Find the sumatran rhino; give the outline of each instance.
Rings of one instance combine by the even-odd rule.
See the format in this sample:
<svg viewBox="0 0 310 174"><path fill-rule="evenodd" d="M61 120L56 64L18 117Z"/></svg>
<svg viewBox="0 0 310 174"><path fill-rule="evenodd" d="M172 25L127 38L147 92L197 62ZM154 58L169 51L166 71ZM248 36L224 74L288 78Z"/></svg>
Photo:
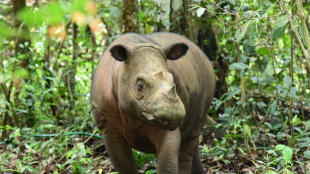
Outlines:
<svg viewBox="0 0 310 174"><path fill-rule="evenodd" d="M120 174L130 174L137 173L136 164L132 155L132 147L143 152L157 154L157 172L162 174L169 173L203 173L203 169L199 155L198 140L207 113L212 100L215 87L215 79L214 72L209 60L197 46L187 39L179 35L170 33L156 33L144 35L130 33L121 36L112 43L103 54L93 79L92 90L92 109L97 125L102 131L106 148L114 166Z"/></svg>

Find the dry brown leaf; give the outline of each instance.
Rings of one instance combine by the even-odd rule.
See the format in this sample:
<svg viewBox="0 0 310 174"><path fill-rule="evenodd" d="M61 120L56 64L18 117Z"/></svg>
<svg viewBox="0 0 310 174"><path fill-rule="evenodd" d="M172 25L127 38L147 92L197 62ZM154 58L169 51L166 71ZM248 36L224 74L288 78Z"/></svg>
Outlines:
<svg viewBox="0 0 310 174"><path fill-rule="evenodd" d="M65 40L67 35L65 27L63 24L57 24L55 25L49 26L48 28L48 32L47 32L49 37L52 37L60 41L64 41Z"/></svg>
<svg viewBox="0 0 310 174"><path fill-rule="evenodd" d="M86 23L86 18L84 14L80 12L73 12L72 15L72 21L78 25L85 25Z"/></svg>
<svg viewBox="0 0 310 174"><path fill-rule="evenodd" d="M94 15L97 13L97 8L96 3L92 2L87 2L86 5L86 11L91 14Z"/></svg>

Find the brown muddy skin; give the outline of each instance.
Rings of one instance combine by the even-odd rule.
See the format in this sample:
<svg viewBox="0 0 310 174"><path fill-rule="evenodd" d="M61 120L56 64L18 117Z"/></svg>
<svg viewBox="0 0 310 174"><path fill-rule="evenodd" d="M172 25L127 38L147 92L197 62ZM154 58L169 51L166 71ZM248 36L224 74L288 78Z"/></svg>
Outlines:
<svg viewBox="0 0 310 174"><path fill-rule="evenodd" d="M136 165L132 155L131 147L144 152L157 154L157 170L159 174L172 173L203 173L203 168L199 158L198 139L207 113L212 100L215 87L215 78L213 69L208 59L197 46L187 39L179 35L170 33L156 33L144 35L130 33L117 38L107 49L101 59L93 80L92 91L92 108L98 127L102 130L105 144L110 157L114 166L120 174L137 173Z"/></svg>

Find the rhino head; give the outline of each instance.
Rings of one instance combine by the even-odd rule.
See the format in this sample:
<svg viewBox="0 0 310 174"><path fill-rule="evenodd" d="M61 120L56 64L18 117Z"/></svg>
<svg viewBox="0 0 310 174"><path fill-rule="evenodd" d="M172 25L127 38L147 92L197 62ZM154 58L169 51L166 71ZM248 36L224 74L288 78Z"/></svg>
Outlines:
<svg viewBox="0 0 310 174"><path fill-rule="evenodd" d="M120 66L116 82L117 83L115 91L120 107L127 113L136 118L155 126L165 129L172 130L176 129L181 122L185 117L186 113L185 108L176 91L176 86L173 75L169 71L167 63L167 60L175 60L185 55L188 49L187 45L183 43L179 43L163 48L157 45L149 43L144 43L129 47L122 45L115 45L109 50L114 58L122 63Z"/></svg>

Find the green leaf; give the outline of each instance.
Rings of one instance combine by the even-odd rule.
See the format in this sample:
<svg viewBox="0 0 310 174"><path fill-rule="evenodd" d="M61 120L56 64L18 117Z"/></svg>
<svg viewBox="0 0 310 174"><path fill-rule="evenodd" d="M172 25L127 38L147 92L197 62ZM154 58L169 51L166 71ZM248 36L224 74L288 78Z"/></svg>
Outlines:
<svg viewBox="0 0 310 174"><path fill-rule="evenodd" d="M120 16L120 11L118 7L112 6L114 7L110 7L109 11L110 9L110 14L111 14L113 18L118 19Z"/></svg>
<svg viewBox="0 0 310 174"><path fill-rule="evenodd" d="M246 133L247 133L250 138L252 138L251 135L251 129L250 125L246 124L245 123L243 127Z"/></svg>
<svg viewBox="0 0 310 174"><path fill-rule="evenodd" d="M157 173L157 170L156 169L152 169L147 171L146 170L146 174L153 174Z"/></svg>
<svg viewBox="0 0 310 174"><path fill-rule="evenodd" d="M281 27L278 28L273 31L272 35L272 39L275 41L281 37L283 35L286 28L286 24L285 26Z"/></svg>
<svg viewBox="0 0 310 174"><path fill-rule="evenodd" d="M310 158L310 150L308 150L304 152L304 156L308 158Z"/></svg>
<svg viewBox="0 0 310 174"><path fill-rule="evenodd" d="M67 159L69 159L72 155L76 153L76 150L74 149L72 150L71 150L67 153L66 158Z"/></svg>
<svg viewBox="0 0 310 174"><path fill-rule="evenodd" d="M239 88L235 89L235 90L228 93L226 93L221 97L225 98L223 100L224 102L229 100L236 95L242 91L240 90L242 89Z"/></svg>
<svg viewBox="0 0 310 174"><path fill-rule="evenodd" d="M255 44L255 40L256 30L256 26L255 25L251 25L250 27L249 40L249 45L254 46Z"/></svg>
<svg viewBox="0 0 310 174"><path fill-rule="evenodd" d="M271 55L271 51L270 48L266 47L262 47L256 50L257 54L262 55L268 55L266 56Z"/></svg>
<svg viewBox="0 0 310 174"><path fill-rule="evenodd" d="M277 153L273 150L267 150L267 153L273 155L273 156L277 156Z"/></svg>
<svg viewBox="0 0 310 174"><path fill-rule="evenodd" d="M229 69L241 70L250 69L250 66L246 64L242 63L234 63L229 66L231 68Z"/></svg>
<svg viewBox="0 0 310 174"><path fill-rule="evenodd" d="M42 25L45 19L44 14L42 10L33 10L30 8L26 8L22 10L22 11L18 13L18 18L22 21L24 21L26 25L31 26L35 26Z"/></svg>
<svg viewBox="0 0 310 174"><path fill-rule="evenodd" d="M277 29L281 27L284 27L288 22L288 17L285 15L281 16L276 19L274 26L275 24L275 29Z"/></svg>
<svg viewBox="0 0 310 174"><path fill-rule="evenodd" d="M300 124L301 122L297 115L295 115L292 121L292 124L295 126Z"/></svg>
<svg viewBox="0 0 310 174"><path fill-rule="evenodd" d="M204 13L206 10L206 8L201 7L199 8L198 8L196 12L198 17L201 17Z"/></svg>
<svg viewBox="0 0 310 174"><path fill-rule="evenodd" d="M296 88L294 87L293 86L290 90L290 96L293 97L297 97L296 92Z"/></svg>
<svg viewBox="0 0 310 174"><path fill-rule="evenodd" d="M26 149L31 149L30 145L29 145L26 143L24 144Z"/></svg>
<svg viewBox="0 0 310 174"><path fill-rule="evenodd" d="M2 42L2 38L1 37L8 38L14 36L16 32L16 30L11 28L7 25L1 22L0 21L0 39Z"/></svg>
<svg viewBox="0 0 310 174"><path fill-rule="evenodd" d="M298 30L300 34L300 36L303 42L303 44L306 48L306 41L303 30L301 23L299 23L298 28Z"/></svg>
<svg viewBox="0 0 310 174"><path fill-rule="evenodd" d="M291 148L287 146L285 146L282 151L282 154L285 162L287 163L291 162L292 158L293 152Z"/></svg>
<svg viewBox="0 0 310 174"><path fill-rule="evenodd" d="M282 153L283 158L286 163L287 163L291 162L292 158L293 151L292 150L290 147L280 144L278 144L275 148L276 151L281 151Z"/></svg>
<svg viewBox="0 0 310 174"><path fill-rule="evenodd" d="M268 9L269 11L272 4L268 3L264 3L266 4L264 5L262 10L259 11L259 16L263 16L267 13Z"/></svg>
<svg viewBox="0 0 310 174"><path fill-rule="evenodd" d="M241 32L240 29L237 29L236 33L235 34L236 41L238 42L242 39L243 39L246 33L249 23L245 23L247 24L243 25Z"/></svg>
<svg viewBox="0 0 310 174"><path fill-rule="evenodd" d="M56 164L57 167L61 170L62 169L62 165L60 164Z"/></svg>
<svg viewBox="0 0 310 174"><path fill-rule="evenodd" d="M12 128L10 125L5 125L5 129L8 130L13 130L13 126Z"/></svg>
<svg viewBox="0 0 310 174"><path fill-rule="evenodd" d="M72 11L86 12L85 11L85 6L88 0L73 0L71 1L72 7Z"/></svg>
<svg viewBox="0 0 310 174"><path fill-rule="evenodd" d="M53 3L51 4L50 4L44 8L42 8L42 10L44 14L45 18L44 22L46 22L48 24L54 24L61 23L61 22L64 18L65 17L65 13L60 3ZM52 14L54 15L49 15Z"/></svg>
<svg viewBox="0 0 310 174"><path fill-rule="evenodd" d="M14 72L14 76L16 77L23 78L27 78L29 74L27 70L23 68L19 69Z"/></svg>
<svg viewBox="0 0 310 174"><path fill-rule="evenodd" d="M283 79L284 83L289 87L292 85L292 81L291 77L286 75Z"/></svg>
<svg viewBox="0 0 310 174"><path fill-rule="evenodd" d="M284 149L285 145L279 144L277 146L276 144L275 150L278 151L282 151Z"/></svg>
<svg viewBox="0 0 310 174"><path fill-rule="evenodd" d="M310 127L310 120L308 120L305 122L307 127Z"/></svg>

